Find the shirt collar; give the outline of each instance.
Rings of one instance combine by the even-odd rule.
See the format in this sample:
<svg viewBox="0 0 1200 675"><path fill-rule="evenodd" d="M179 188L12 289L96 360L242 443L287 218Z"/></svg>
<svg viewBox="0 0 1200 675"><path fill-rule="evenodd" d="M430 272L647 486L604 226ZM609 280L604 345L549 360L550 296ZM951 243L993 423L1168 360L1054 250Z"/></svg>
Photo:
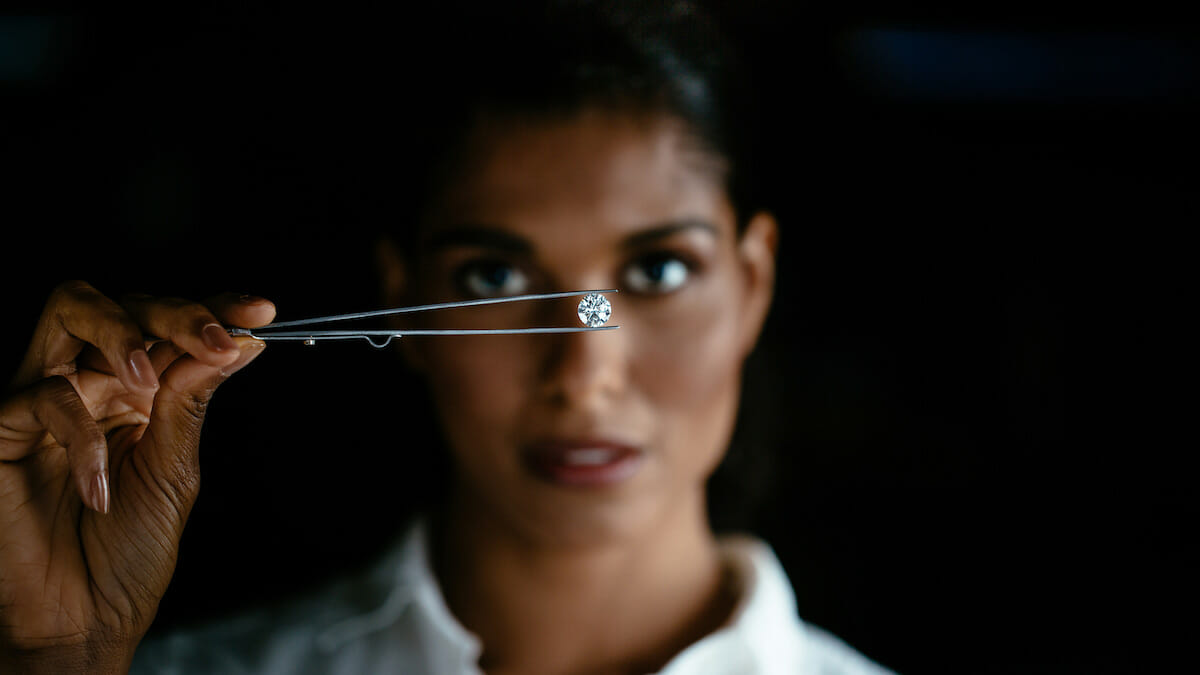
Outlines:
<svg viewBox="0 0 1200 675"><path fill-rule="evenodd" d="M722 557L738 585L739 600L728 621L720 629L691 645L669 662L659 675L679 675L710 672L714 663L721 663L722 672L769 672L773 664L796 662L794 652L803 643L804 627L797 615L793 590L783 568L771 548L760 540L744 535L726 535L719 540Z"/></svg>
<svg viewBox="0 0 1200 675"><path fill-rule="evenodd" d="M427 641L426 652L434 661L451 660L457 663L472 662L477 659L483 648L478 638L466 630L451 614L432 569L427 520L419 519L408 530L398 543L372 571L372 576L383 577L390 587L382 604L370 611L343 619L330 626L317 637L317 644L322 651L331 652L350 642L394 625L408 611L416 611Z"/></svg>
<svg viewBox="0 0 1200 675"><path fill-rule="evenodd" d="M685 649L661 671L662 675L703 672L702 665L719 652L721 663L744 662L749 672L755 665L785 661L794 655L784 653L802 643L794 638L805 629L797 616L794 595L786 574L774 553L764 542L744 535L721 537L720 545L723 558L732 571L740 598L728 622L722 628ZM372 574L391 587L382 603L375 609L343 619L324 630L317 638L320 650L331 652L347 643L394 625L406 611L415 611L422 626L426 654L433 662L474 663L482 652L481 641L461 625L449 610L431 565L428 524L424 519L415 522Z"/></svg>

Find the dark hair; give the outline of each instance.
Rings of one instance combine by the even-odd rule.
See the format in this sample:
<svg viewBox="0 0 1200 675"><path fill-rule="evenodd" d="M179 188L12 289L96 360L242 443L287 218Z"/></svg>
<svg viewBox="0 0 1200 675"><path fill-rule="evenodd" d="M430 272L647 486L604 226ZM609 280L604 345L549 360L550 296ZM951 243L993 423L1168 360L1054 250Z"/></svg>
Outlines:
<svg viewBox="0 0 1200 675"><path fill-rule="evenodd" d="M395 37L383 63L404 62L390 81L378 75L370 87L400 104L377 101L369 106L379 119L363 128L389 130L386 134L360 141L392 156L403 177L375 194L400 196L407 219L452 180L464 139L480 116L550 117L570 115L586 108L605 107L631 112L669 115L683 122L693 139L720 161L728 191L741 223L761 206L753 174L754 143L745 119L753 98L738 71L737 54L711 17L693 2L660 0L553 0L494 3L439 2L435 14L406 26L411 33ZM412 225L405 220L390 227Z"/></svg>

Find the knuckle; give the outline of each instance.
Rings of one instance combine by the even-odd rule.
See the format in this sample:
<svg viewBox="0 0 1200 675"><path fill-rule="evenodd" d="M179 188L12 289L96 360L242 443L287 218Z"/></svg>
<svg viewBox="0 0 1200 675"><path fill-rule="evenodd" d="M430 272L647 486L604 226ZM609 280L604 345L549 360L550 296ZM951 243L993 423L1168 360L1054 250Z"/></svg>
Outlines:
<svg viewBox="0 0 1200 675"><path fill-rule="evenodd" d="M178 428L184 436L198 436L206 414L209 403L218 383L211 382L199 388L183 390L166 385L171 395L170 408L178 412Z"/></svg>
<svg viewBox="0 0 1200 675"><path fill-rule="evenodd" d="M83 280L74 279L65 281L57 285L53 290L51 294L51 298L60 302L77 298L97 293L96 289L89 283Z"/></svg>
<svg viewBox="0 0 1200 675"><path fill-rule="evenodd" d="M81 280L70 280L59 283L52 289L44 306L43 315L43 320L61 316L65 309L78 303L79 299L90 291L94 291L91 285Z"/></svg>
<svg viewBox="0 0 1200 675"><path fill-rule="evenodd" d="M117 306L105 306L98 309L97 317L110 333L112 337L124 340L136 337L140 340L140 331L135 323L125 310Z"/></svg>
<svg viewBox="0 0 1200 675"><path fill-rule="evenodd" d="M103 452L107 450L107 444L104 436L72 384L64 376L52 376L41 380L35 387L35 406L64 413L71 426L69 434L70 442L89 452ZM45 422L45 411L37 415Z"/></svg>
<svg viewBox="0 0 1200 675"><path fill-rule="evenodd" d="M189 428L198 428L203 422L206 415L212 392L211 390L207 389L197 392L189 392L183 396L183 404L182 409L187 416L190 423Z"/></svg>
<svg viewBox="0 0 1200 675"><path fill-rule="evenodd" d="M202 304L211 311L215 313L225 312L241 304L248 296L242 293L230 292L223 292L204 299Z"/></svg>
<svg viewBox="0 0 1200 675"><path fill-rule="evenodd" d="M208 308L196 302L180 298L161 298L156 301L159 321L166 326L168 335L163 337L175 338L199 334L203 326L215 320Z"/></svg>
<svg viewBox="0 0 1200 675"><path fill-rule="evenodd" d="M70 382L64 375L54 375L41 380L36 386L36 397L45 403L59 408L74 407L78 400L78 396Z"/></svg>
<svg viewBox="0 0 1200 675"><path fill-rule="evenodd" d="M204 327L215 322L215 318L205 309L196 309L194 310L189 308L186 312L182 313L178 318L177 324L175 330L177 336L186 336L193 339L202 336Z"/></svg>
<svg viewBox="0 0 1200 675"><path fill-rule="evenodd" d="M197 302L187 301L186 304L180 306L178 311L184 316L194 323L200 324L212 322L214 319L213 315L207 307Z"/></svg>
<svg viewBox="0 0 1200 675"><path fill-rule="evenodd" d="M47 302L46 308L48 313L60 315L65 311L80 305L89 303L103 297L90 283L82 280L69 280L59 284L53 289Z"/></svg>
<svg viewBox="0 0 1200 675"><path fill-rule="evenodd" d="M52 291L50 299L47 304L47 314L52 315L61 323L69 320L73 323L101 324L107 330L101 334L118 336L124 340L131 331L136 331L136 327L124 309L99 291L86 281L72 280L61 283Z"/></svg>

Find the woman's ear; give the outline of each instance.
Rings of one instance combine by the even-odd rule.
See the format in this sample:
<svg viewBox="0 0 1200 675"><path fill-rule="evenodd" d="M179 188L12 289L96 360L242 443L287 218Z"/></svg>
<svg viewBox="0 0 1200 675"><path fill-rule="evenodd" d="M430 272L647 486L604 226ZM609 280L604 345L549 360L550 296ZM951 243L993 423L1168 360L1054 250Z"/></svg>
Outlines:
<svg viewBox="0 0 1200 675"><path fill-rule="evenodd" d="M374 248L378 277L380 281L380 294L385 306L392 307L400 306L406 303L410 290L409 266L404 256L391 238L382 237L377 240ZM423 358L408 340L400 339L399 344L402 355L406 363L415 370L423 371Z"/></svg>
<svg viewBox="0 0 1200 675"><path fill-rule="evenodd" d="M750 219L740 238L738 252L745 280L742 316L744 356L748 355L758 341L773 298L779 235L777 221L771 213L759 212Z"/></svg>

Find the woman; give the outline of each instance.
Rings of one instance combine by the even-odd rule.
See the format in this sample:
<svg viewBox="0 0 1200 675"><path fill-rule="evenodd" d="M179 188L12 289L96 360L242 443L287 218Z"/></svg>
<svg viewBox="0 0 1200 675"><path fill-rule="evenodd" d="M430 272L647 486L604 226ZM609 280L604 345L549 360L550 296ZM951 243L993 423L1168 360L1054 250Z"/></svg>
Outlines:
<svg viewBox="0 0 1200 675"><path fill-rule="evenodd" d="M660 11L583 3L465 36L460 24L454 36L495 58L472 64L472 79L450 78L437 111L458 110L426 137L440 155L428 165L415 227L381 238L377 257L387 300L409 304L569 289L621 288L613 300L616 331L561 335L486 336L403 340L404 360L428 382L454 468L446 497L375 570L299 601L138 647L171 577L181 532L198 489L197 443L206 403L217 386L262 353L263 342L227 336L223 326L262 327L274 318L271 302L225 295L198 304L136 295L115 303L84 282L65 283L51 298L9 395L0 406L0 514L0 616L3 672L136 672L666 673L883 672L830 635L799 622L783 570L764 543L745 538L717 540L707 519L705 483L726 452L734 426L744 360L754 346L770 304L778 234L773 218L750 201L731 120L717 104L725 94L716 43L691 9L678 4ZM502 327L570 322L573 310L560 304L515 303L472 309L474 324ZM451 312L430 318L442 326L461 320ZM146 350L143 334L162 338Z"/></svg>

